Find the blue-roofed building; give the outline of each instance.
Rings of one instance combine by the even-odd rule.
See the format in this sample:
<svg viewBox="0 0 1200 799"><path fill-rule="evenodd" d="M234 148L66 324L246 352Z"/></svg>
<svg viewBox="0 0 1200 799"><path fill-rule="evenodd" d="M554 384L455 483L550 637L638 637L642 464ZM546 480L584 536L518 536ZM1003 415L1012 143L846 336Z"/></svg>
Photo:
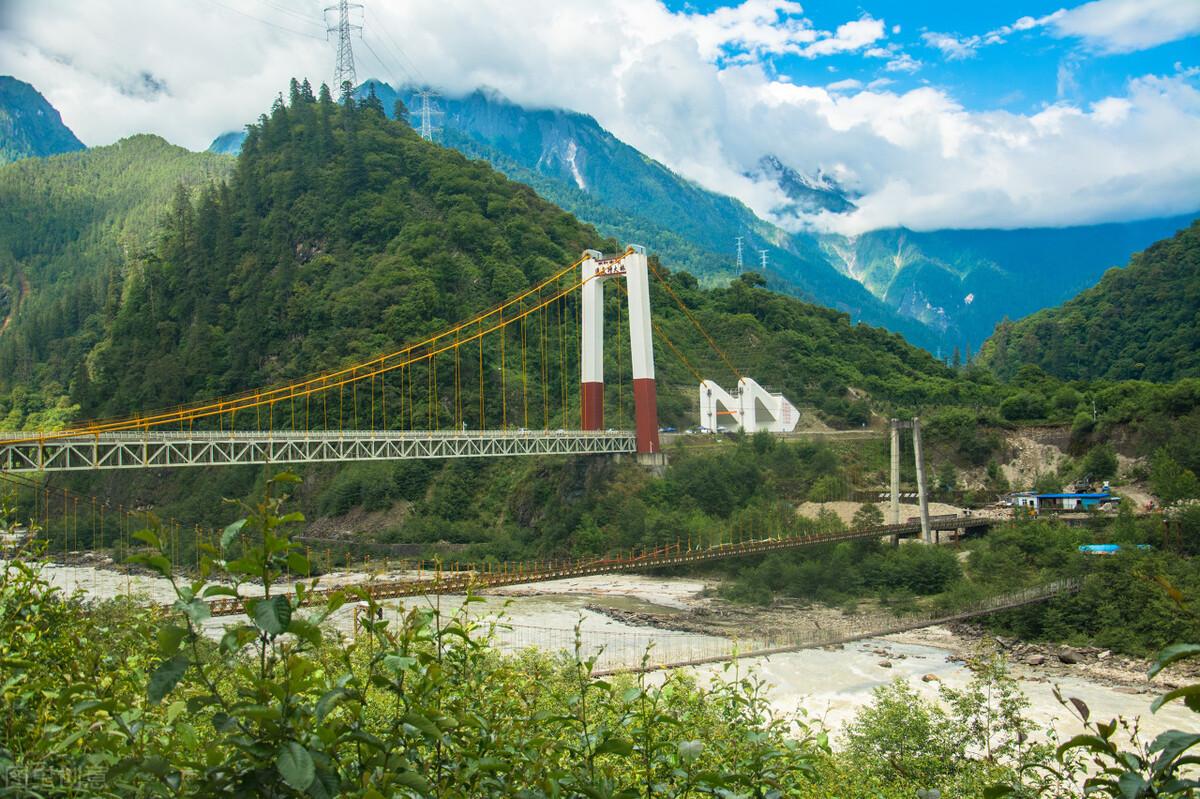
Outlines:
<svg viewBox="0 0 1200 799"><path fill-rule="evenodd" d="M1120 498L1112 494L1106 484L1101 492L1036 493L1032 492L1020 492L1010 495L1008 504L1015 508L1022 508L1033 511L1051 511L1055 512L1096 510L1115 506L1120 502Z"/></svg>

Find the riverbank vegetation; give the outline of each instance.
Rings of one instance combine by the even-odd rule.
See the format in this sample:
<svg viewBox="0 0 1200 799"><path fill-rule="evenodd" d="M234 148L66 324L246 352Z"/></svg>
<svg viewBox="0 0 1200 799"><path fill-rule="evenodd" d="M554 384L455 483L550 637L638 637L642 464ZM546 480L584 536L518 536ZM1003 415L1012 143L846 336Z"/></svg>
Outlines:
<svg viewBox="0 0 1200 799"><path fill-rule="evenodd" d="M984 654L973 664L975 679L962 690L943 688L937 702L922 698L901 681L880 690L849 726L844 744L833 747L818 722L775 714L760 680L742 664L703 685L681 671L653 681L634 676L594 680L589 660L528 652L508 657L489 647L489 629L464 610L442 616L435 607L413 609L392 625L369 595L352 590L300 607L317 583L280 584L285 571L304 573L309 565L289 532L303 517L285 511L282 491L297 478L279 474L244 518L228 526L194 581L175 580L176 601L171 609L146 608L128 600L94 601L52 590L35 565L10 560L0 573L0 697L6 710L0 728L0 787L9 792L68 796L552 797L793 797L1072 796L1086 775L1077 749L1088 748L1101 763L1117 727L1055 747L1024 717L1025 702L1001 659ZM1163 790L1177 783L1194 736L1174 732L1152 744L1155 761L1110 757L1114 787L1136 778ZM236 595L239 582L261 581L261 593L243 602L245 613L217 626L206 600ZM138 531L140 565L171 577L160 527ZM356 602L361 633L343 641L326 622ZM1164 662L1192 651L1175 650Z"/></svg>

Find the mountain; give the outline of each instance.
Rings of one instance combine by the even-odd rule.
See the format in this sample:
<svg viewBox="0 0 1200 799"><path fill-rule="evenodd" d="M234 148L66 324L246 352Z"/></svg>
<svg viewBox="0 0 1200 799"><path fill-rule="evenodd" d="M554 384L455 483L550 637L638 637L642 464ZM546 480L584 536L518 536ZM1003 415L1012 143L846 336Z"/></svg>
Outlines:
<svg viewBox="0 0 1200 799"><path fill-rule="evenodd" d="M851 237L813 232L800 223L801 216L824 210L838 214L853 211L856 198L827 174L803 175L772 154L764 155L747 176L775 185L785 199L772 211L773 218L795 221L790 232L761 219L737 200L703 189L617 139L590 116L560 109L526 109L489 90L437 100L443 113L439 140L471 157L483 159L609 235L623 240L648 241L667 261L692 271L707 285L732 278L734 239L743 235L747 263L757 265L759 249L769 250L768 282L774 288L851 314L854 318L885 327L947 358L955 348L968 352L986 338L1001 319L1019 317L1061 301L1095 282L1106 268L1125 262L1130 254L1186 224L1190 217L1054 229L912 231L901 229L878 230ZM414 92L371 80L359 87L359 98L373 90L389 113L398 98L415 110Z"/></svg>
<svg viewBox="0 0 1200 799"><path fill-rule="evenodd" d="M761 158L755 170L747 175L757 181L766 181L779 187L789 201L771 209L773 215L784 217L811 215L826 211L838 214L849 212L856 208L851 198L835 179L818 171L815 177L805 176L785 164L775 155L766 155Z"/></svg>
<svg viewBox="0 0 1200 799"><path fill-rule="evenodd" d="M967 351L991 334L997 322L1005 317L1018 318L1063 301L1094 284L1105 269L1126 262L1134 252L1190 224L1192 215L1132 222L1062 228L1002 230L946 230L920 233L904 229L878 230L855 237L823 236L820 243L834 265L866 286L879 299L906 316L917 320L944 335L944 355L952 345Z"/></svg>
<svg viewBox="0 0 1200 799"><path fill-rule="evenodd" d="M246 137L246 132L244 131L231 131L223 133L216 137L207 149L207 152L220 154L233 155L239 154L244 141Z"/></svg>
<svg viewBox="0 0 1200 799"><path fill-rule="evenodd" d="M687 269L708 286L726 282L737 274L733 256L736 237L743 236L748 265L758 267L758 249L768 250L767 278L771 287L850 314L855 319L905 334L909 340L933 349L938 337L920 323L898 315L853 279L837 271L813 239L793 236L761 219L736 199L703 189L617 139L590 116L560 109L527 109L510 102L493 91L477 91L460 98L440 98L441 126L438 140L472 158L483 159L513 179L531 185L538 193L609 235L623 241L645 242L674 268ZM373 90L390 114L397 98L415 110L417 102L411 89L399 92L381 81L366 81L356 93L361 99Z"/></svg>
<svg viewBox="0 0 1200 799"><path fill-rule="evenodd" d="M1002 323L980 352L980 361L1005 377L1013 375L1024 365L1033 365L1064 379L1137 379L1161 382L1200 376L1200 220L1170 238L1161 241L1134 256L1127 267L1108 270L1098 284L1058 307L1042 310L1021 321Z"/></svg>
<svg viewBox="0 0 1200 799"><path fill-rule="evenodd" d="M165 219L158 246L125 288L103 338L85 355L87 391L74 394L87 413L119 413L272 383L374 354L489 306L544 277L549 269L571 263L588 246L611 252L621 246L482 162L419 138L409 126L385 119L378 104L365 101L347 109L295 87L291 101L250 129L228 185L204 187L194 199L177 194ZM704 291L689 275L676 274L671 285L732 359L802 402L840 402L852 386L882 396L894 390L951 391L955 376L929 356L883 330L851 324L848 316L776 295L743 279L715 292ZM690 320L656 289L655 320L694 366L721 377L724 368ZM665 414L689 412L695 378L664 350L659 367L663 385L690 387L684 392L665 392ZM499 374L498 353L484 351L484 365Z"/></svg>
<svg viewBox="0 0 1200 799"><path fill-rule="evenodd" d="M0 76L0 163L7 163L29 157L41 157L81 150L86 147L63 122L59 113L33 86L9 76Z"/></svg>
<svg viewBox="0 0 1200 799"><path fill-rule="evenodd" d="M109 313L118 305L129 276L142 268L157 239L161 217L180 188L217 181L228 174L234 163L229 157L194 153L151 135L137 135L108 146L42 159L27 159L0 167L0 395L19 386L36 389L0 412L0 425L13 430L42 412L41 402L53 403L65 395L83 357L104 337Z"/></svg>

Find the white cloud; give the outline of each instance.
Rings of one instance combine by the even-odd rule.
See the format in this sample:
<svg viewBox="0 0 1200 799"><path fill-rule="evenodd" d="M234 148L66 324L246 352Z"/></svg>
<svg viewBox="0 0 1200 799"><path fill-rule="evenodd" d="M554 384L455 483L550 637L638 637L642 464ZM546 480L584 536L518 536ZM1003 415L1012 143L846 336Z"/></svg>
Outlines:
<svg viewBox="0 0 1200 799"><path fill-rule="evenodd" d="M888 25L865 15L823 32L811 26L796 3L753 0L707 14L672 13L656 0L562 0L550 6L537 0L414 0L368 7L365 47L355 43L360 76L402 80L393 45L401 45L426 81L453 95L488 85L527 107L565 107L590 113L620 138L700 184L738 197L764 215L780 205L777 188L744 177L763 154L772 153L804 173L822 170L861 195L855 215L816 221L849 232L901 224L917 228L1069 224L1190 211L1200 207L1200 163L1192 156L1200 134L1200 92L1187 66L1172 75L1134 79L1123 92L1085 105L1064 101L1034 114L967 111L953 96L931 87L899 92L888 82L804 86L773 75L761 58L782 53L856 52L881 62L887 75L917 69L917 60L883 38ZM134 132L155 132L194 149L204 147L215 135L255 119L294 75L327 80L334 60L331 46L239 15L212 3L176 0L147 4L131 0L86 3L22 0L9 28L0 31L0 70L36 84L87 144L103 144ZM320 37L320 7L314 0L298 0L287 15L261 0L222 0L240 11ZM1030 30L1040 22L1018 20L1011 29ZM377 67L372 50L392 68Z"/></svg>
<svg viewBox="0 0 1200 799"><path fill-rule="evenodd" d="M891 72L914 72L921 68L921 62L913 58L906 53L902 53L886 63L885 70Z"/></svg>
<svg viewBox="0 0 1200 799"><path fill-rule="evenodd" d="M825 88L829 91L834 92L839 91L856 90L861 89L863 85L861 81L854 79L845 79L826 84Z"/></svg>
<svg viewBox="0 0 1200 799"><path fill-rule="evenodd" d="M923 32L921 38L930 46L941 51L945 57L951 60L960 60L972 57L984 41L980 36L960 37L950 34L935 32Z"/></svg>
<svg viewBox="0 0 1200 799"><path fill-rule="evenodd" d="M1089 45L1102 52L1117 53L1137 51L1200 34L1200 3L1195 0L1094 0L1058 14L1052 22L1056 35L1082 37Z"/></svg>
<svg viewBox="0 0 1200 799"><path fill-rule="evenodd" d="M810 58L845 52L851 52L864 49L886 36L884 21L867 16L860 19L842 24L836 30L833 35L824 37L800 50L800 54Z"/></svg>
<svg viewBox="0 0 1200 799"><path fill-rule="evenodd" d="M1169 42L1200 34L1200 0L1093 0L1070 9L1061 9L1041 17L1023 16L1012 23L978 35L963 36L932 31L923 33L922 38L929 46L940 50L949 61L973 57L981 47L1005 43L1013 33L1045 28L1050 34L1059 38L1080 38L1089 49L1104 53L1123 53L1147 49Z"/></svg>

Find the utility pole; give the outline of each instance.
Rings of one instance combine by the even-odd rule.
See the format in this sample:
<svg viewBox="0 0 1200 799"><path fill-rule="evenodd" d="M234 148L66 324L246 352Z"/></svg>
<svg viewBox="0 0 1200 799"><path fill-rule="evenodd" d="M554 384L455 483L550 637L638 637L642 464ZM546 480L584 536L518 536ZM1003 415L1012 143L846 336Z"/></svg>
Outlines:
<svg viewBox="0 0 1200 799"><path fill-rule="evenodd" d="M363 5L345 0L340 0L334 5L329 6L324 9L326 16L331 11L337 11L337 23L330 23L327 16L327 37L336 32L337 38L337 47L334 78L336 90L340 91L348 81L352 90L357 83L351 39L351 31L358 30L361 36L362 25L351 23L351 9L362 9Z"/></svg>
<svg viewBox="0 0 1200 799"><path fill-rule="evenodd" d="M418 112L419 118L419 132L422 138L428 141L433 140L433 134L439 129L433 122L434 117L441 114L434 101L439 95L426 87L416 93L416 97L420 100Z"/></svg>
<svg viewBox="0 0 1200 799"><path fill-rule="evenodd" d="M923 540L927 543L932 543L929 519L926 478L924 465L920 422L919 417L914 417L912 421L914 454L918 489L918 497L922 535Z"/></svg>
<svg viewBox="0 0 1200 799"><path fill-rule="evenodd" d="M743 236L736 236L736 271L737 275L741 275L743 271Z"/></svg>
<svg viewBox="0 0 1200 799"><path fill-rule="evenodd" d="M893 524L900 524L899 496L900 476L900 420L893 417L890 421L891 456L890 461L890 505L888 523ZM899 536L892 536L892 544L897 546Z"/></svg>

